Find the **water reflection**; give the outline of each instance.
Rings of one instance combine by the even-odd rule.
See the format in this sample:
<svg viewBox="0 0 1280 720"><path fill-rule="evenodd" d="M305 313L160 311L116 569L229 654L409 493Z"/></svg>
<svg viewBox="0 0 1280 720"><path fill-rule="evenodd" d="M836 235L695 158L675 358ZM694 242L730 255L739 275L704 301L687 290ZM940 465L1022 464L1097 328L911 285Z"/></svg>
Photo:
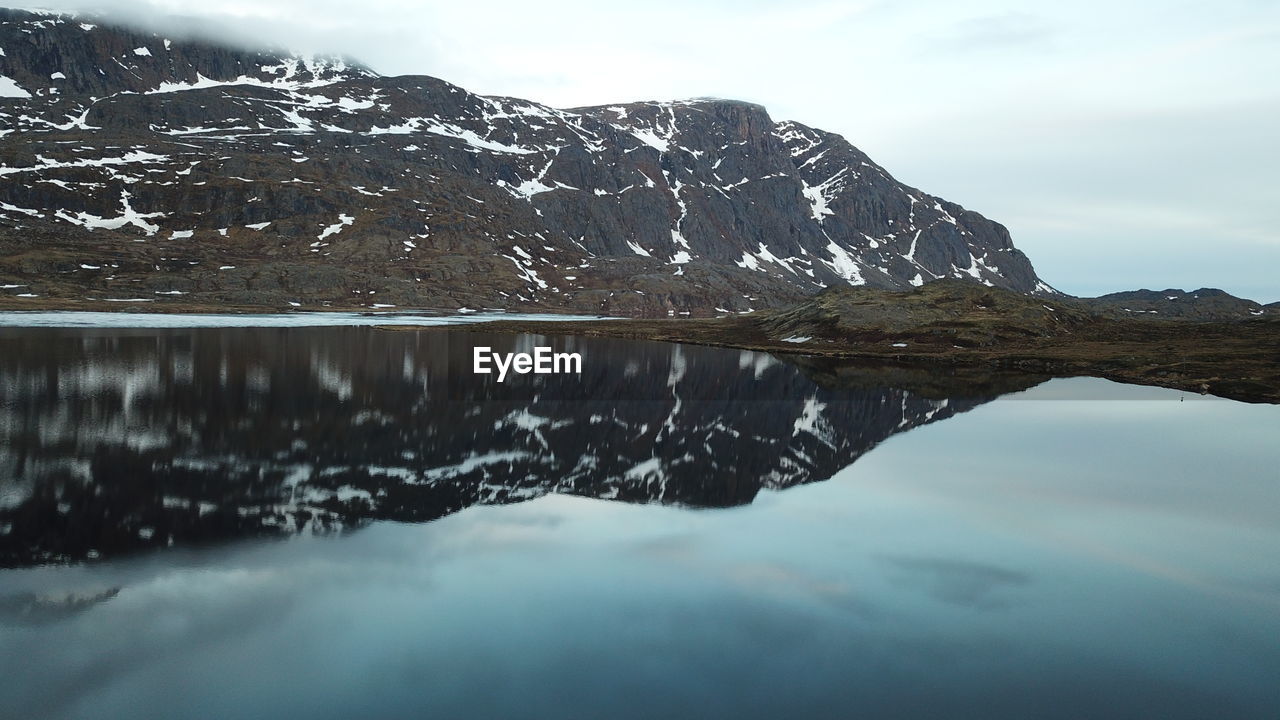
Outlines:
<svg viewBox="0 0 1280 720"><path fill-rule="evenodd" d="M1005 386L1007 378L912 378L891 369L790 368L764 355L618 343L580 344L592 373L580 379L528 378L509 386L475 381L464 368L471 344L513 342L486 336L254 333L45 334L6 344L4 358L5 467L23 472L5 485L7 518L36 511L48 522L87 506L57 534L20 536L58 560L148 548L168 533L176 547L99 562L33 565L0 571L0 716L27 718L653 718L1124 718L1273 720L1280 705L1280 608L1277 407L1214 400L1180 403L1172 390L1141 391L1089 379L1057 380L996 402L938 397L972 381L982 392ZM424 518L475 505L431 523L371 522L376 517ZM869 377L905 382L911 391L885 390ZM258 542L196 542L252 535ZM65 537L89 539L68 551ZM810 376L845 388L824 390Z"/></svg>
<svg viewBox="0 0 1280 720"><path fill-rule="evenodd" d="M761 491L826 479L893 434L965 411L1012 387L1025 387L1037 379L974 386L964 397L950 397L935 386L918 393L886 387L888 376L863 372L861 386L828 389L810 379L830 371L813 364L799 369L764 354L626 341L491 335L447 331L391 332L367 328L228 328L127 330L46 329L0 330L0 563L10 566L101 558L147 549L246 537L334 531L358 527L373 519L432 520L474 505L510 503L556 493L632 502L724 507L749 503ZM546 345L584 355L583 375L524 375L501 382L471 373L472 348L480 344L504 353Z"/></svg>

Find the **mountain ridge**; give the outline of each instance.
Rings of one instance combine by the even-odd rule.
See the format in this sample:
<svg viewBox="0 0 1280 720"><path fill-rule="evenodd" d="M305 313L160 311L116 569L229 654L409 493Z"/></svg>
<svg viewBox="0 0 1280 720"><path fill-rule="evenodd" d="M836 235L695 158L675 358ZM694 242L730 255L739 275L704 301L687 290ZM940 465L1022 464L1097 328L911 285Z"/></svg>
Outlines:
<svg viewBox="0 0 1280 720"><path fill-rule="evenodd" d="M427 76L384 77L353 63L235 49L62 17L0 10L0 78L28 97L0 98L0 117L10 129L0 140L0 283L10 297L32 301L231 304L267 307L514 307L650 315L740 312L794 302L829 284L854 284L901 290L947 276L1049 297L1060 294L1040 279L1001 224L900 182L842 137L790 121L775 122L758 104L718 99L629 103L561 110L519 99L481 96Z"/></svg>

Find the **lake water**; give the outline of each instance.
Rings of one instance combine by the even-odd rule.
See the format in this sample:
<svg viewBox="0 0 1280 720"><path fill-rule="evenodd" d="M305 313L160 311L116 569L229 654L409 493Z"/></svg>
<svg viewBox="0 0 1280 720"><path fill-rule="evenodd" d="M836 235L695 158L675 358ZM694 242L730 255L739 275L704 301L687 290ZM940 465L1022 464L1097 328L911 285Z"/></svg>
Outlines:
<svg viewBox="0 0 1280 720"><path fill-rule="evenodd" d="M29 718L780 718L1280 718L1280 409L1088 379L921 382L890 368L861 368L834 376L755 353L641 342L349 327L0 328L0 717ZM583 354L582 375L473 376L470 357L476 344L506 352L544 345Z"/></svg>

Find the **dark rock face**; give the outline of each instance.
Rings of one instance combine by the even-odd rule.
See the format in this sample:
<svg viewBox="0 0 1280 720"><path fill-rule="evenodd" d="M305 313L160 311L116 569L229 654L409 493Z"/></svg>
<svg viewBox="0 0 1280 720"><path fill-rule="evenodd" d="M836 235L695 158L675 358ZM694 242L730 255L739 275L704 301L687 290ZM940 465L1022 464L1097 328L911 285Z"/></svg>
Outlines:
<svg viewBox="0 0 1280 720"><path fill-rule="evenodd" d="M749 503L760 491L825 480L891 435L968 410L995 395L931 398L879 384L847 390L827 390L769 354L652 343L430 331L388 332L365 328L287 329L124 330L0 330L0 567L80 560L219 540L351 529L376 519L425 522L473 505L518 502L554 492L627 502L725 507ZM524 375L500 384L470 371L471 347L484 344L505 353L537 343L583 354L583 375Z"/></svg>
<svg viewBox="0 0 1280 720"><path fill-rule="evenodd" d="M775 122L761 106L717 99L558 110L518 99L479 96L430 77L382 77L350 63L233 49L201 41L175 40L68 17L4 11L0 18L0 179L0 282L9 296L70 300L140 300L280 306L306 306L533 307L631 314L712 313L780 305L835 283L901 289L939 278L959 278L1028 293L1053 295L1002 226L966 209L903 185L841 137L792 122Z"/></svg>

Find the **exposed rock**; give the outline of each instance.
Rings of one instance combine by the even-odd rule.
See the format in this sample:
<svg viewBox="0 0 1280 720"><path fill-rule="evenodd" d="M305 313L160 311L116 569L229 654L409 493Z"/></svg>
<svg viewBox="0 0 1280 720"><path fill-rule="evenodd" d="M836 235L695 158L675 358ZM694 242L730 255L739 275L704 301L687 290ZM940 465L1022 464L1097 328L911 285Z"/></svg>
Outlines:
<svg viewBox="0 0 1280 720"><path fill-rule="evenodd" d="M952 278L1054 297L999 223L902 184L841 137L793 122L775 122L760 105L712 99L559 110L519 99L479 96L429 76L382 77L352 62L231 48L207 41L176 39L66 16L0 10L0 85L9 89L0 100L0 278L5 307L128 299L261 306L527 307L632 314L706 314L781 306L834 283L903 289L937 278Z"/></svg>

